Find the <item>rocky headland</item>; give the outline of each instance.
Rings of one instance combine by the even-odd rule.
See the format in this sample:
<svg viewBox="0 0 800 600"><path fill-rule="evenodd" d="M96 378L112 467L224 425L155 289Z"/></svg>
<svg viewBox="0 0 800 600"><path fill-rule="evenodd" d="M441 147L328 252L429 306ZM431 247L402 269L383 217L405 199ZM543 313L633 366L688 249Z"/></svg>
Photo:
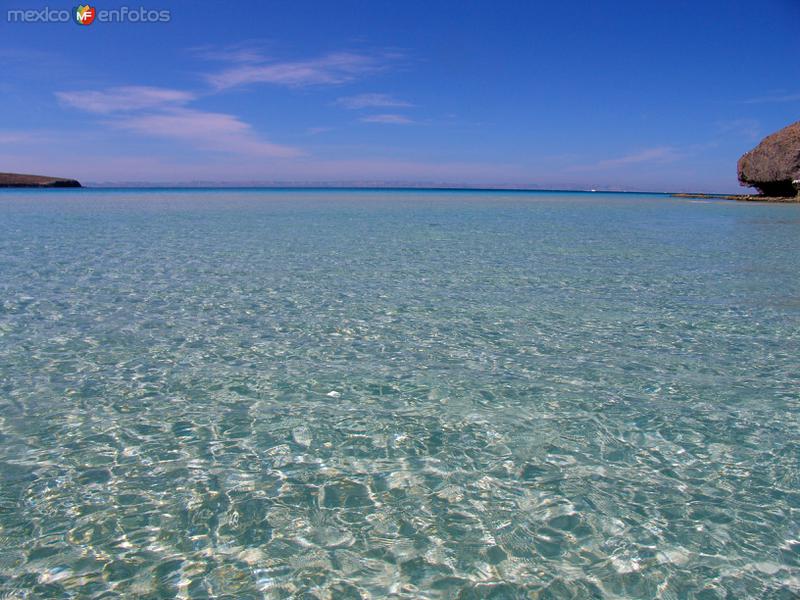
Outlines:
<svg viewBox="0 0 800 600"><path fill-rule="evenodd" d="M739 160L737 166L739 183L743 186L756 188L760 194L712 194L674 193L672 197L689 198L722 199L763 202L800 202L800 120L766 137L753 149L745 153Z"/></svg>
<svg viewBox="0 0 800 600"><path fill-rule="evenodd" d="M756 188L764 199L784 198L800 201L800 120L766 137L753 149L743 155L737 163L738 177L741 185Z"/></svg>
<svg viewBox="0 0 800 600"><path fill-rule="evenodd" d="M75 188L82 187L78 180L36 175L9 173L0 173L0 187L47 188Z"/></svg>

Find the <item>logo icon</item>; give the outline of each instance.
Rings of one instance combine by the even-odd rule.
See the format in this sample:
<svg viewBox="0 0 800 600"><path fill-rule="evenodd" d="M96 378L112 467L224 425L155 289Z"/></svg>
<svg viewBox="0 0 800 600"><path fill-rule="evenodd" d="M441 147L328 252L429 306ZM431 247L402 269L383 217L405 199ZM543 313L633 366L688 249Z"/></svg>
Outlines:
<svg viewBox="0 0 800 600"><path fill-rule="evenodd" d="M80 5L73 10L75 22L80 25L91 25L96 17L96 9L87 4L88 5Z"/></svg>

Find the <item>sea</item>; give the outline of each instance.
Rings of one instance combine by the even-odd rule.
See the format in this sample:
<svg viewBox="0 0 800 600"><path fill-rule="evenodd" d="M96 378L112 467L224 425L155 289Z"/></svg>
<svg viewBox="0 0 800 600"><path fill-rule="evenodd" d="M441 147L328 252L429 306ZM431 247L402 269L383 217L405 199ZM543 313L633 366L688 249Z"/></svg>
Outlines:
<svg viewBox="0 0 800 600"><path fill-rule="evenodd" d="M681 199L657 194L444 190L306 189L80 189L0 192L0 598L506 599L536 598L788 599L800 597L800 205Z"/></svg>

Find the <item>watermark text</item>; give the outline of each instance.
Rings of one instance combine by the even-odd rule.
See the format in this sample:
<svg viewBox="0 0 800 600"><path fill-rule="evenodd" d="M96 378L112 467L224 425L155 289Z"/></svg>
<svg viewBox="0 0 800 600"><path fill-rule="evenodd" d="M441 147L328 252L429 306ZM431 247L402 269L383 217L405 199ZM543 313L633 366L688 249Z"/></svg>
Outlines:
<svg viewBox="0 0 800 600"><path fill-rule="evenodd" d="M98 9L89 5L80 5L69 10L46 7L39 9L8 9L6 15L6 20L11 23L51 23L72 22L85 26L98 22L103 23L167 23L171 21L171 11L164 9L150 9L143 7L124 6L112 9Z"/></svg>

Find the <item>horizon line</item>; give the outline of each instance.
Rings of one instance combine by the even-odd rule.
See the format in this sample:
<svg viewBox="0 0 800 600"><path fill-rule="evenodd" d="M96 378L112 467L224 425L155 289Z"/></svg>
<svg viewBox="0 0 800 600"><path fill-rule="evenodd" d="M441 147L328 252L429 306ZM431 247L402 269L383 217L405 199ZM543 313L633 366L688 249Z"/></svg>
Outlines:
<svg viewBox="0 0 800 600"><path fill-rule="evenodd" d="M187 190L195 189L216 190L232 189L247 190L282 190L286 191L299 190L328 190L373 191L378 190L391 191L471 191L532 193L537 192L562 193L616 193L658 195L681 194L699 194L713 196L751 195L744 191L738 195L728 192L699 192L687 189L671 190L646 190L611 188L606 187L596 188L548 188L519 185L506 186L502 185L436 184L411 184L405 183L391 184L347 182L296 183L290 182L260 183L212 182L196 181L198 182L89 182L82 184L82 188L72 188L72 192L78 189L138 189L145 190L164 189Z"/></svg>

